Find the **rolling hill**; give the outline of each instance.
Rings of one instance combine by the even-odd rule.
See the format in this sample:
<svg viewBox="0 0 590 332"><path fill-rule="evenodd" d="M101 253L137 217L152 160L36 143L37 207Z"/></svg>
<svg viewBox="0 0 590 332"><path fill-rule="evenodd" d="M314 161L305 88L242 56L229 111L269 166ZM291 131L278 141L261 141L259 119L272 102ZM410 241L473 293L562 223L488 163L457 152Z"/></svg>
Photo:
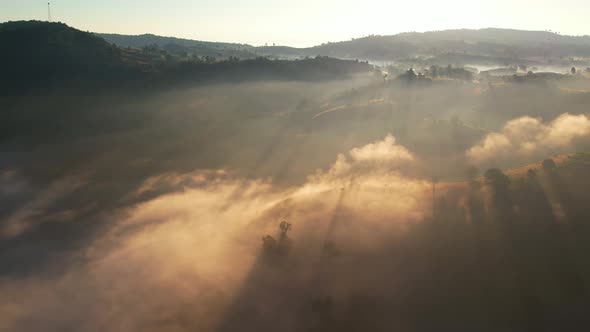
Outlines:
<svg viewBox="0 0 590 332"><path fill-rule="evenodd" d="M218 81L239 81L247 79L273 79L316 80L341 78L359 72L367 72L372 69L368 64L322 57L298 61L272 60L261 57L249 56L240 61L238 56L242 51L233 48L236 44L193 42L184 40L146 37L142 40L150 43L158 39L162 43L172 41L185 44L168 44L162 48L152 44L142 48L121 47L107 41L98 35L78 30L61 23L52 23L37 21L0 22L0 43L3 47L0 57L0 69L4 78L0 83L0 95L8 95L19 94L26 91L36 91L57 88L106 87L112 90L113 84L137 87L217 80ZM177 53L183 46L204 49L212 56L190 56ZM221 52L232 57L216 57ZM134 41L135 45L139 45L141 41ZM177 51L166 51L173 48Z"/></svg>
<svg viewBox="0 0 590 332"><path fill-rule="evenodd" d="M305 49L266 47L260 50L272 54L303 54L312 55L317 54L345 58L353 58L375 60L393 60L421 56L433 56L451 53L499 58L520 59L532 58L557 59L567 57L590 57L590 36L568 36L546 31L529 31L489 28L476 30L465 29L437 31L420 33L416 32L404 33L388 36L371 36L334 43L328 43Z"/></svg>
<svg viewBox="0 0 590 332"><path fill-rule="evenodd" d="M505 65L532 64L543 62L550 64L573 58L590 58L590 36L569 36L547 31L529 31L506 29L487 28L478 30L468 29L422 32L409 32L386 36L373 35L340 42L330 42L307 48L297 48L286 46L266 46L256 47L244 44L209 42L158 36L149 34L136 36L105 34L98 34L109 42L125 47L143 47L149 45L155 45L173 53L187 53L202 56L215 56L223 59L232 56L251 58L260 55L290 59L306 57L326 56L344 59L354 59L374 61L395 61L419 58L431 58L434 64L450 63L460 65L470 64L493 65Z"/></svg>
<svg viewBox="0 0 590 332"><path fill-rule="evenodd" d="M202 41L170 37L159 36L151 34L133 35L112 34L98 33L96 35L104 39L108 42L124 48L143 48L147 46L156 47L166 51L172 54L188 56L209 57L214 57L220 59L227 59L231 57L246 58L255 58L256 54L253 51L254 47L247 44Z"/></svg>

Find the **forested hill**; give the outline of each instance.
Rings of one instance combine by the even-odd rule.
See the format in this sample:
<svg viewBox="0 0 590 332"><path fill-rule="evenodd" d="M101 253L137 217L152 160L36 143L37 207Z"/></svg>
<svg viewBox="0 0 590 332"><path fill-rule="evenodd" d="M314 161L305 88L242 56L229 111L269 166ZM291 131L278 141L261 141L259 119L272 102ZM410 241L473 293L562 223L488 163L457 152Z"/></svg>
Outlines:
<svg viewBox="0 0 590 332"><path fill-rule="evenodd" d="M260 53L290 55L313 55L317 54L342 58L352 58L378 60L393 60L419 56L435 56L447 53L452 53L507 58L544 58L585 57L590 56L590 36L568 36L546 31L530 31L488 28L476 30L470 29L436 31L420 33L416 32L403 33L385 36L375 35L339 42L328 43L308 48L265 47L258 49Z"/></svg>
<svg viewBox="0 0 590 332"><path fill-rule="evenodd" d="M410 58L449 58L450 55L456 59L457 64L466 63L480 63L516 64L527 63L526 59L543 59L548 61L566 58L590 57L590 36L569 36L547 31L531 31L508 29L486 28L488 29L463 29L423 32L410 32L393 35L375 35L338 42L330 42L307 48L297 48L286 46L266 46L256 47L245 44L203 41L159 36L147 34L137 36L109 34L96 34L121 47L157 47L172 54L214 57L218 59L228 59L229 57L254 58L262 55L281 58L296 58L326 56L344 59L352 59L382 61L404 60Z"/></svg>
<svg viewBox="0 0 590 332"><path fill-rule="evenodd" d="M125 47L136 47L140 48L149 45L157 45L161 47L170 44L174 44L187 47L205 47L222 50L225 49L246 49L253 48L253 46L247 44L216 42L205 41L186 39L181 38L160 36L152 34L130 35L102 33L97 33L96 35L101 37L110 43Z"/></svg>
<svg viewBox="0 0 590 332"><path fill-rule="evenodd" d="M21 21L0 24L0 44L2 48L0 55L0 64L3 76L2 85L6 84L13 88L19 88L36 84L43 85L65 77L74 78L90 77L98 78L112 75L116 73L122 74L128 67L122 60L119 48L115 47L97 36L71 28L64 24L33 21L25 22Z"/></svg>
<svg viewBox="0 0 590 332"><path fill-rule="evenodd" d="M285 46L266 46L256 47L246 44L203 41L160 36L149 34L140 35L96 34L121 47L137 47L156 46L172 53L187 53L202 56L213 56L223 59L233 55L243 58L251 58L261 55L284 57L314 57L318 55L347 59L396 60L421 56L439 56L449 54L463 54L467 56L484 56L499 59L514 58L518 59L539 58L585 57L590 56L590 36L569 36L547 31L531 31L508 29L486 28L488 29L463 29L423 32L410 32L383 36L375 35L338 42L330 42L307 48L297 48Z"/></svg>
<svg viewBox="0 0 590 332"><path fill-rule="evenodd" d="M367 72L372 69L368 64L355 61L346 61L321 57L296 61L269 60L259 57L241 61L237 56L222 60L212 57L192 57L174 54L158 47L124 48L109 43L97 35L81 31L61 23L52 23L36 21L0 23L0 43L3 47L0 57L0 69L4 78L0 83L0 95L12 95L33 91L50 89L96 87L111 87L115 84L135 87L216 80L229 81L240 81L252 79L320 80L343 78L358 72Z"/></svg>
<svg viewBox="0 0 590 332"><path fill-rule="evenodd" d="M95 35L105 39L108 42L123 48L138 48L142 49L149 48L156 48L176 56L193 58L200 57L214 58L217 60L227 60L231 58L251 59L258 57L253 46L245 44L205 41L159 36L151 34L134 35L108 34L99 33Z"/></svg>

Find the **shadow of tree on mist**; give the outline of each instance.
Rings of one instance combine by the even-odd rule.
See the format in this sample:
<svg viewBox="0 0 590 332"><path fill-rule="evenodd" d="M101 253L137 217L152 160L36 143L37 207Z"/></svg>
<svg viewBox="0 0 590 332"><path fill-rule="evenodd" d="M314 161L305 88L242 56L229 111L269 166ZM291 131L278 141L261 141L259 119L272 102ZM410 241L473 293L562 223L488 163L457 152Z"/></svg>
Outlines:
<svg viewBox="0 0 590 332"><path fill-rule="evenodd" d="M286 251L277 256L263 250L241 290L217 331L346 331L526 331L574 331L590 325L590 318L585 314L589 305L590 266L586 258L590 245L590 214L583 204L584 191L572 190L581 173L555 167L544 167L539 170L530 169L522 179L512 179L499 170L489 170L481 181L474 179L465 188L468 204L461 206L452 201L452 195L440 198L436 220L428 219L413 225L404 233L385 245L380 252L369 255L339 251L336 243L326 237L324 251L332 254L321 255L307 277L301 277L304 268L293 254ZM555 205L564 206L565 216L560 219L555 212ZM330 220L331 227L344 227L335 220ZM339 203L346 192L342 190ZM342 289L333 285L346 285Z"/></svg>

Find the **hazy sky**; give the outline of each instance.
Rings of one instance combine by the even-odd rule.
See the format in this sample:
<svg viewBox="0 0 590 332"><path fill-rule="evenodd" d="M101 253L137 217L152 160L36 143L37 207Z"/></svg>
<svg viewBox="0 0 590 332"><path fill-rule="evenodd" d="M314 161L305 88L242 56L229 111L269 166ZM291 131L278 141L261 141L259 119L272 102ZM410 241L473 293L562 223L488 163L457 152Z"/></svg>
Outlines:
<svg viewBox="0 0 590 332"><path fill-rule="evenodd" d="M297 46L309 46L328 41L337 41L374 34L394 34L400 32L437 30L453 28L472 28L499 27L536 30L552 30L567 34L581 35L590 34L590 22L587 15L590 10L590 0L447 0L398 1L392 0L299 0L293 1L271 0L192 0L98 0L94 1L78 0L51 0L53 19L83 30L132 34L150 33L204 40L229 41L255 44L273 43ZM47 16L47 2L35 0L0 0L0 21L31 19L45 20Z"/></svg>

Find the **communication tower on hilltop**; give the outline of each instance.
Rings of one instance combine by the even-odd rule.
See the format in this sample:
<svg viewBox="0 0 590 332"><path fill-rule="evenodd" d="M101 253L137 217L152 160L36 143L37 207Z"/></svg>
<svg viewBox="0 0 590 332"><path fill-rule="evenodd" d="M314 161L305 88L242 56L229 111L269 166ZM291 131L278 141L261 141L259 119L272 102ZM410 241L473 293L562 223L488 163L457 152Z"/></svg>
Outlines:
<svg viewBox="0 0 590 332"><path fill-rule="evenodd" d="M51 7L50 3L47 3L48 17L48 22L52 22L51 11Z"/></svg>

